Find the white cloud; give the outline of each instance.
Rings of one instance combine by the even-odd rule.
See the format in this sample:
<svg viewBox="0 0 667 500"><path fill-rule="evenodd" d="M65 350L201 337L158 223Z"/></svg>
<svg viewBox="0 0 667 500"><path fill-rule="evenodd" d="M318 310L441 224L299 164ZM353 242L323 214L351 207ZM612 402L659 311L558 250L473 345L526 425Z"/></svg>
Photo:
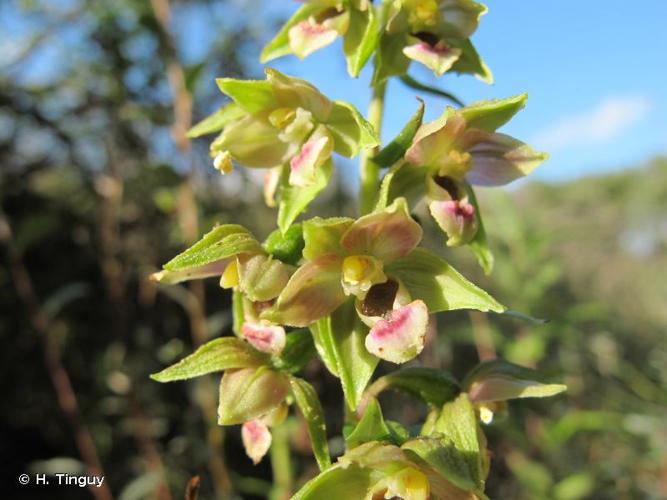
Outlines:
<svg viewBox="0 0 667 500"><path fill-rule="evenodd" d="M554 152L560 150L606 142L616 137L645 117L649 111L650 101L644 96L619 96L605 99L594 108L577 114L566 116L537 134L530 143L539 148Z"/></svg>

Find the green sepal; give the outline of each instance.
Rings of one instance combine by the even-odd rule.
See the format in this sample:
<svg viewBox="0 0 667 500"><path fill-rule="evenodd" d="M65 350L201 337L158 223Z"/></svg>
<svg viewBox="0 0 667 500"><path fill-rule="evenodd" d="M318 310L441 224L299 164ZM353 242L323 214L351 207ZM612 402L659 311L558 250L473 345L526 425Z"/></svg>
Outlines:
<svg viewBox="0 0 667 500"><path fill-rule="evenodd" d="M397 197L405 197L409 206L413 207L424 197L426 177L429 173L428 169L411 165L406 162L401 162L394 164L385 175L382 180L374 211L382 210L392 203Z"/></svg>
<svg viewBox="0 0 667 500"><path fill-rule="evenodd" d="M325 124L334 139L334 149L337 153L350 158L356 156L360 150L375 147L380 143L379 137L373 127L361 114L355 107L344 101L334 101L330 114Z"/></svg>
<svg viewBox="0 0 667 500"><path fill-rule="evenodd" d="M326 430L324 414L320 401L315 390L309 383L302 379L295 377L290 377L290 387L296 403L303 415L306 421L313 451L320 470L324 470L331 466Z"/></svg>
<svg viewBox="0 0 667 500"><path fill-rule="evenodd" d="M486 275L491 274L494 264L494 257L489 245L478 201L473 188L467 183L463 183L471 204L475 207L475 212L478 227L475 235L468 245Z"/></svg>
<svg viewBox="0 0 667 500"><path fill-rule="evenodd" d="M459 384L453 376L446 371L423 367L406 367L392 372L379 378L373 382L366 392L365 397L374 397L386 389L400 390L420 399L426 403L439 407L455 398L460 392Z"/></svg>
<svg viewBox="0 0 667 500"><path fill-rule="evenodd" d="M424 100L418 99L420 104L416 112L411 117L398 135L376 155L371 160L382 167L389 167L402 158L407 150L410 146L414 137L422 122L424 111Z"/></svg>
<svg viewBox="0 0 667 500"><path fill-rule="evenodd" d="M235 103L229 103L202 120L192 127L187 133L187 138L194 138L220 131L227 125L232 122L245 115L246 111Z"/></svg>
<svg viewBox="0 0 667 500"><path fill-rule="evenodd" d="M286 232L284 233L279 230L275 230L268 236L263 245L265 251L286 264L295 265L301 260L303 248L305 244L303 233L303 229L301 224L292 224Z"/></svg>
<svg viewBox="0 0 667 500"><path fill-rule="evenodd" d="M354 465L348 465L336 464L309 481L293 496L291 500L355 499L365 499L366 495L373 483L374 475L372 470Z"/></svg>
<svg viewBox="0 0 667 500"><path fill-rule="evenodd" d="M365 389L380 359L367 352L365 345L365 338L368 333L368 327L359 320L354 308L354 300L349 300L330 315L319 320L310 327L316 347L326 366L332 374L340 378L346 403L352 411L356 410Z"/></svg>
<svg viewBox="0 0 667 500"><path fill-rule="evenodd" d="M340 242L343 235L349 227L353 224L354 220L346 217L324 218L316 217L303 223L303 234L305 242L303 253L303 257L308 260L312 260L324 255L330 254L334 254L342 257L346 255L346 251L342 246Z"/></svg>
<svg viewBox="0 0 667 500"><path fill-rule="evenodd" d="M287 334L285 346L279 355L275 356L272 362L273 366L277 369L291 373L295 373L303 369L308 362L314 358L317 354L313 341L311 332L306 329L298 329Z"/></svg>
<svg viewBox="0 0 667 500"><path fill-rule="evenodd" d="M495 359L477 365L466 377L464 383L465 390L469 392L469 398L476 402L488 402L503 401L511 399L541 397L549 397L568 390L566 385L545 382L545 378L535 370L517 365L501 359Z"/></svg>
<svg viewBox="0 0 667 500"><path fill-rule="evenodd" d="M372 441L391 441L392 433L384 420L380 406L376 398L371 398L366 407L362 417L351 432L345 438L347 449L351 449L364 443Z"/></svg>
<svg viewBox="0 0 667 500"><path fill-rule="evenodd" d="M481 58L470 40L466 39L462 41L455 39L449 39L448 42L454 47L462 50L460 57L452 66L450 71L461 73L472 74L480 80L488 84L492 84L494 80L491 71Z"/></svg>
<svg viewBox="0 0 667 500"><path fill-rule="evenodd" d="M385 268L386 275L395 276L404 284L413 298L423 300L431 313L443 311L462 309L472 309L483 311L503 312L506 308L495 300L492 296L466 279L448 263L443 259L435 254L423 248L417 248L408 256L388 264Z"/></svg>
<svg viewBox="0 0 667 500"><path fill-rule="evenodd" d="M292 16L282 27L276 35L263 49L260 56L260 62L263 64L272 60L292 53L289 44L289 32L290 28L302 21L307 19L313 14L322 9L321 6L306 4L299 8Z"/></svg>
<svg viewBox="0 0 667 500"><path fill-rule="evenodd" d="M289 380L287 375L273 370L267 366L261 366L257 368L245 368L238 370L226 370L220 384L218 414L218 425L231 425L240 424L264 416L283 403L289 392Z"/></svg>
<svg viewBox="0 0 667 500"><path fill-rule="evenodd" d="M249 344L235 337L226 337L213 340L200 347L192 354L173 365L157 373L150 375L153 380L160 382L167 382L188 379L214 372L230 369L246 368L255 366L259 366L268 362L268 357L252 348Z"/></svg>
<svg viewBox="0 0 667 500"><path fill-rule="evenodd" d="M215 227L200 240L185 251L175 257L163 266L165 270L171 272L192 270L243 253L262 253L261 246L248 230L242 226L233 224L228 224Z"/></svg>
<svg viewBox="0 0 667 500"><path fill-rule="evenodd" d="M478 101L467 106L459 111L466 121L467 128L475 128L484 130L488 132L494 132L499 128L511 120L515 114L524 108L528 97L528 93L523 93L508 98Z"/></svg>
<svg viewBox="0 0 667 500"><path fill-rule="evenodd" d="M378 24L374 9L372 5L368 5L365 11L354 8L348 10L350 16L349 27L344 36L343 43L343 49L346 57L348 74L356 78L374 51L377 44L378 36Z"/></svg>
<svg viewBox="0 0 667 500"><path fill-rule="evenodd" d="M221 91L228 96L240 107L247 112L253 114L277 107L278 103L275 97L272 84L266 80L243 80L228 78L217 78L216 82Z"/></svg>
<svg viewBox="0 0 667 500"><path fill-rule="evenodd" d="M331 160L327 160L321 167L316 169L314 184L303 187L289 185L289 167L284 167L279 183L279 194L280 198L278 216L278 225L281 232L285 234L294 221L308 206L327 185L332 174L333 165Z"/></svg>

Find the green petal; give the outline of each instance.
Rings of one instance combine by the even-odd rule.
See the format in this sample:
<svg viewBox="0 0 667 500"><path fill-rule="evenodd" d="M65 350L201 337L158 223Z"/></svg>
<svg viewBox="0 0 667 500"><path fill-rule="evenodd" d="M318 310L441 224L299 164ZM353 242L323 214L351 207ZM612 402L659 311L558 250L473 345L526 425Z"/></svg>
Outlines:
<svg viewBox="0 0 667 500"><path fill-rule="evenodd" d="M194 138L219 131L232 122L240 118L247 113L245 110L235 103L230 103L224 106L223 106L213 113L192 127L187 133L187 138Z"/></svg>
<svg viewBox="0 0 667 500"><path fill-rule="evenodd" d="M332 110L333 103L314 86L305 80L287 75L271 68L265 68L267 82L272 88L275 99L279 106L296 109L300 107L312 113L318 122L326 122Z"/></svg>
<svg viewBox="0 0 667 500"><path fill-rule="evenodd" d="M331 255L325 255L304 264L294 273L278 298L274 307L262 313L262 318L281 324L293 326L306 326L335 310L345 299L341 284L341 258Z"/></svg>
<svg viewBox="0 0 667 500"><path fill-rule="evenodd" d="M326 122L327 127L331 133L334 139L334 150L341 155L348 157L353 157L357 155L361 149L371 148L377 146L380 142L376 132L371 125L367 122L356 108L350 104L343 101L334 101L331 114Z"/></svg>
<svg viewBox="0 0 667 500"><path fill-rule="evenodd" d="M465 119L468 128L477 128L489 132L493 132L511 120L511 118L525 106L528 96L527 92L518 95L503 99L499 99L478 101L462 108L459 111Z"/></svg>
<svg viewBox="0 0 667 500"><path fill-rule="evenodd" d="M422 235L421 226L410 216L405 199L399 198L382 211L369 214L361 217L350 226L341 239L341 243L351 255L370 255L386 263L405 256L411 252L420 242Z"/></svg>
<svg viewBox="0 0 667 500"><path fill-rule="evenodd" d="M417 248L409 255L386 266L385 272L400 279L409 291L413 299L420 299L424 301L431 313L460 309L473 309L484 311L502 312L506 309L486 292L467 280L442 258L425 249Z"/></svg>
<svg viewBox="0 0 667 500"><path fill-rule="evenodd" d="M462 41L455 39L448 39L451 45L458 48L462 51L460 57L452 66L451 70L458 73L468 74L472 74L480 80L488 84L492 84L494 80L490 70L480 57L472 43L469 39Z"/></svg>
<svg viewBox="0 0 667 500"><path fill-rule="evenodd" d="M353 466L334 465L306 483L292 498L292 500L352 499L364 499L372 484L372 471L369 469Z"/></svg>
<svg viewBox="0 0 667 500"><path fill-rule="evenodd" d="M192 354L175 364L151 376L153 380L160 382L167 382L187 379L210 373L229 369L244 368L258 366L266 362L268 358L254 349L245 342L234 337L226 337L213 340L200 347Z"/></svg>
<svg viewBox="0 0 667 500"><path fill-rule="evenodd" d="M243 80L228 78L219 78L215 81L222 92L227 95L239 106L247 112L252 114L275 108L278 104L275 97L272 85L268 81L260 80Z"/></svg>
<svg viewBox="0 0 667 500"><path fill-rule="evenodd" d="M313 260L321 256L331 254L337 255L342 257L346 255L346 251L342 246L340 242L343 235L353 222L351 218L340 217L323 219L318 217L303 222L303 235L305 243L303 251L303 257L308 260Z"/></svg>

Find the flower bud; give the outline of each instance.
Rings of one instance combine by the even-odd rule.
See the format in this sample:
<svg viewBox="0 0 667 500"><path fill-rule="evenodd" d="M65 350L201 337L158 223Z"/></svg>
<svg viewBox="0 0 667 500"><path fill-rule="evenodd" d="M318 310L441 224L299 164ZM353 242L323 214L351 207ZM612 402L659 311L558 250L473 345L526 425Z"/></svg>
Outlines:
<svg viewBox="0 0 667 500"><path fill-rule="evenodd" d="M285 346L286 338L285 330L281 326L273 325L267 321L261 321L256 323L252 322L245 322L242 327L242 332L245 339L256 349L262 352L273 354L277 354L281 352Z"/></svg>
<svg viewBox="0 0 667 500"><path fill-rule="evenodd" d="M272 439L271 434L267 426L260 420L256 419L244 423L241 430L243 444L247 455L252 460L255 465L259 463L269 450Z"/></svg>

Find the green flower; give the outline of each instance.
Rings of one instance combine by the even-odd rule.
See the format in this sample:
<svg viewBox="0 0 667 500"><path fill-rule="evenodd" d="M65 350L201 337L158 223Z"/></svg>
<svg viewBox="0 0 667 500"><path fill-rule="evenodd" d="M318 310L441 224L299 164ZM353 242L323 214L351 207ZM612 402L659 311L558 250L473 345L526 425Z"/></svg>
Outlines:
<svg viewBox="0 0 667 500"><path fill-rule="evenodd" d="M303 0L304 5L296 12L275 37L263 50L260 59L263 63L291 53L302 59L314 52L334 42L339 36L343 38L343 44L350 75L356 77L373 52L377 41L378 28L374 9L370 0Z"/></svg>

